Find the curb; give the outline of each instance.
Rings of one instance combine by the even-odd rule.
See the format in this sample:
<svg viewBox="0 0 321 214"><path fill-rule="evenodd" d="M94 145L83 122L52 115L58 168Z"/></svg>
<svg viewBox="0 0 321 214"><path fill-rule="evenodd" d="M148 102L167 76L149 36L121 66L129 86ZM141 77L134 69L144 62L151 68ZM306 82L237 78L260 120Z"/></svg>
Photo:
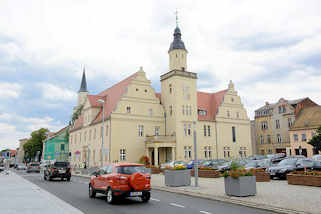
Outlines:
<svg viewBox="0 0 321 214"><path fill-rule="evenodd" d="M152 189L164 191L174 193L190 196L192 196L206 199L235 204L253 208L261 209L269 211L271 211L284 214L312 214L312 213L301 211L289 209L262 204L255 203L251 202L247 202L235 199L233 199L226 197L215 196L201 193L197 193L183 190L173 189L166 187L157 186L153 186Z"/></svg>

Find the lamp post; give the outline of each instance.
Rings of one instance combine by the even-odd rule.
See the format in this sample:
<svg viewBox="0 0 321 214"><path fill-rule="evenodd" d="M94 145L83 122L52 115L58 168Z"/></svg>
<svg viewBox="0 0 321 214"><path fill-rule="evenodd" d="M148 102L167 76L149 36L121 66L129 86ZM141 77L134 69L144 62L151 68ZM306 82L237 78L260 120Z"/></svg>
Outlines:
<svg viewBox="0 0 321 214"><path fill-rule="evenodd" d="M194 120L193 125L193 135L194 151L194 175L195 183L195 187L198 187L198 168L197 151L197 147L196 130L196 123Z"/></svg>
<svg viewBox="0 0 321 214"><path fill-rule="evenodd" d="M102 109L103 107L102 114L102 127L101 131L102 139L101 154L101 167L103 167L103 163L104 151L104 111L105 113L104 108L105 101L101 99L98 99L98 102L101 103L102 103Z"/></svg>

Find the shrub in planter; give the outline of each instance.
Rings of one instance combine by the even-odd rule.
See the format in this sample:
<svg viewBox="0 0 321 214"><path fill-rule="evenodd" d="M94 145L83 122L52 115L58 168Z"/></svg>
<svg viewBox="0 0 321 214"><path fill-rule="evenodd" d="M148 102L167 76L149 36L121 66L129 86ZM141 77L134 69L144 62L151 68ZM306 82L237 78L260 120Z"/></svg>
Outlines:
<svg viewBox="0 0 321 214"><path fill-rule="evenodd" d="M174 187L183 186L189 186L191 183L191 174L189 169L188 169L184 166L177 166L169 169L165 169L164 173L165 177L165 185L168 186Z"/></svg>
<svg viewBox="0 0 321 214"><path fill-rule="evenodd" d="M225 188L225 193L230 196L251 196L256 195L256 179L252 172L239 168L239 166L234 165L231 169L230 171L223 172Z"/></svg>
<svg viewBox="0 0 321 214"><path fill-rule="evenodd" d="M321 187L321 172L313 171L306 172L302 171L295 171L290 174L287 174L287 178L288 184L298 185L302 185L311 186Z"/></svg>

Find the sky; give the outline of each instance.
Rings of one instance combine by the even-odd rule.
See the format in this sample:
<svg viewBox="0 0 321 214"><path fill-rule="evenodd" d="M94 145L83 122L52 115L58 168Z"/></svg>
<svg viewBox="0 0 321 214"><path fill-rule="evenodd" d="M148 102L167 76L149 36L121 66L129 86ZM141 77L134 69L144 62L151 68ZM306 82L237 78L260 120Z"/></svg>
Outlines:
<svg viewBox="0 0 321 214"><path fill-rule="evenodd" d="M280 98L293 99L308 97L321 105L321 1L283 0L258 1L238 0L204 0L200 1L184 0L180 1L172 0L153 1L149 0L130 1L60 0L30 0L26 1L10 0L0 0L0 149L10 148L14 149L18 147L19 139L29 137L31 132L42 127L55 131L67 125L70 120L73 108L77 103L77 92L80 86L82 70L85 65L89 93L96 94L139 70L141 65L156 91L160 91L160 76L168 71L168 49L173 37L175 25L175 11L178 10L179 24L182 34L182 38L188 51L188 66L187 70L198 73L198 91L215 92L227 88L229 80L233 81L250 118L254 118L254 110L268 102L277 102Z"/></svg>

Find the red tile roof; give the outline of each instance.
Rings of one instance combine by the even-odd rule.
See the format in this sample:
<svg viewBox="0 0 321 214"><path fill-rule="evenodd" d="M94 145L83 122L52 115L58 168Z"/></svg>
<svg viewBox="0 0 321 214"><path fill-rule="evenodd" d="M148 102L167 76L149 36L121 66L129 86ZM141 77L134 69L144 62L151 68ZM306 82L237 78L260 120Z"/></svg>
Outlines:
<svg viewBox="0 0 321 214"><path fill-rule="evenodd" d="M214 93L198 92L197 93L197 99L198 109L200 110L204 110L207 112L206 115L198 115L198 120L203 121L215 121L215 116L216 118L217 111L222 102L225 95L228 90L225 90Z"/></svg>
<svg viewBox="0 0 321 214"><path fill-rule="evenodd" d="M100 107L103 105L97 101L99 100L97 99L102 99L105 101L104 106L104 117L107 118L115 108L122 96L127 90L128 85L130 84L133 79L137 76L137 73L134 73L134 74L130 76L109 88L103 91L97 95L89 95L87 96L92 107ZM82 127L83 123L83 115L81 115L75 122L75 126L71 129L74 130ZM101 110L93 121L92 124L99 122L102 120L102 107Z"/></svg>

